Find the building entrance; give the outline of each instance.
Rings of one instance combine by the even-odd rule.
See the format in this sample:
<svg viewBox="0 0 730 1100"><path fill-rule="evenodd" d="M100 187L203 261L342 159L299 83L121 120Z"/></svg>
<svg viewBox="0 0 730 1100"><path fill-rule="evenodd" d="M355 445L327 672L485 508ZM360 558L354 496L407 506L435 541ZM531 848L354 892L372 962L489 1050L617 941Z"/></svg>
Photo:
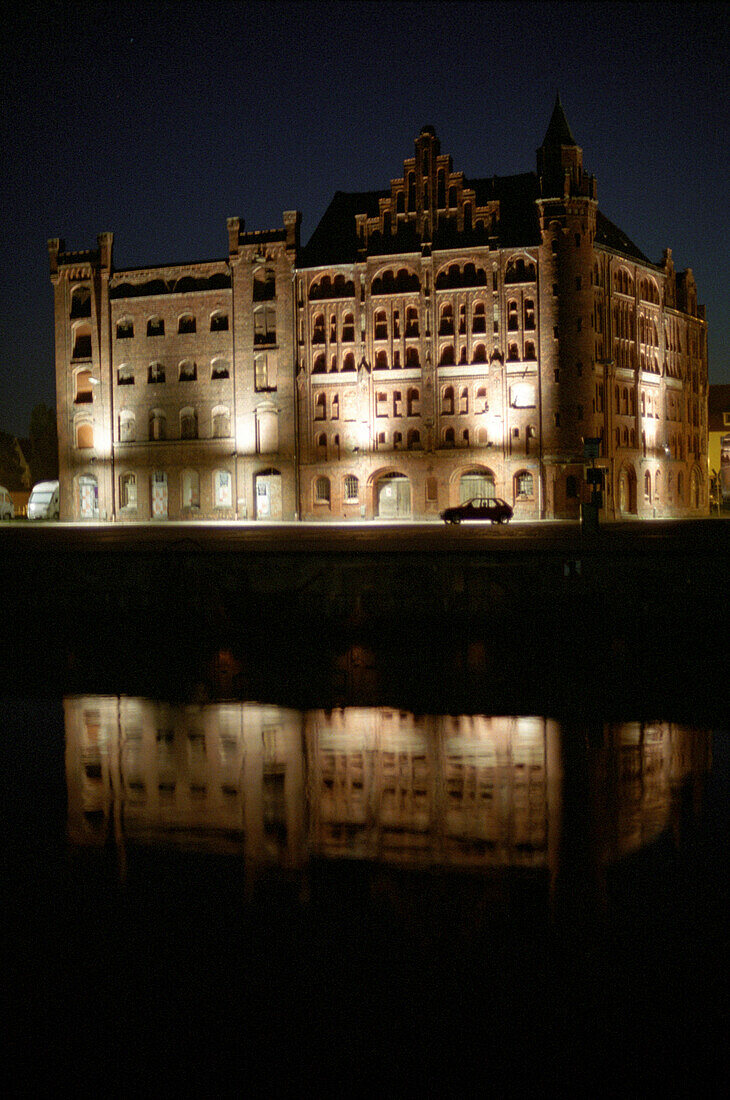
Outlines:
<svg viewBox="0 0 730 1100"><path fill-rule="evenodd" d="M411 513L411 495L409 479L404 475L395 473L389 473L380 478L376 485L376 513L378 517L388 519L409 518Z"/></svg>
<svg viewBox="0 0 730 1100"><path fill-rule="evenodd" d="M82 475L79 479L78 483L79 489L79 514L81 519L99 519L98 498L98 487L96 478L90 475Z"/></svg>
<svg viewBox="0 0 730 1100"><path fill-rule="evenodd" d="M282 495L281 476L278 470L270 469L258 473L255 477L255 519L271 519L276 520L282 518Z"/></svg>

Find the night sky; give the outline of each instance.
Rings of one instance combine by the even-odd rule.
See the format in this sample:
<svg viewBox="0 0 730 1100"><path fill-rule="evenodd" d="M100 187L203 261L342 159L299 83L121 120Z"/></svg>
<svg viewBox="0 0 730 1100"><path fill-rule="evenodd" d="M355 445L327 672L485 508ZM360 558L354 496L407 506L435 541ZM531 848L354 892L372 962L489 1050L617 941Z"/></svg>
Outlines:
<svg viewBox="0 0 730 1100"><path fill-rule="evenodd" d="M226 217L239 214L250 229L281 226L283 209L303 211L302 240L308 239L335 191L381 189L398 176L422 125L432 123L455 168L474 178L533 170L558 90L587 171L597 175L600 208L654 261L670 246L677 268L692 267L708 317L710 381L730 383L730 280L728 276L730 175L730 7L724 4L518 3L83 3L30 3L4 16L2 66L2 205L0 323L0 429L27 435L31 407L40 401L55 405L52 300L46 239L60 235L69 249L95 247L98 232L113 231L116 268L224 257L227 253Z"/></svg>

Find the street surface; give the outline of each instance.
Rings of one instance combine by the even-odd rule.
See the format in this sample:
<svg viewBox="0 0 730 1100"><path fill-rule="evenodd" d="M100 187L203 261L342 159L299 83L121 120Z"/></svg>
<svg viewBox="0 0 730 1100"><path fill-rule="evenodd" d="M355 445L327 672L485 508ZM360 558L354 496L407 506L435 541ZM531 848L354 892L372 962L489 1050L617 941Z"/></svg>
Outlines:
<svg viewBox="0 0 730 1100"><path fill-rule="evenodd" d="M410 552L433 553L508 552L545 549L573 548L583 544L630 547L656 543L730 548L730 521L713 517L699 520L630 522L602 525L597 535L584 532L578 523L550 521L496 525L473 522L452 526L439 522L398 522L368 521L347 523L173 522L163 524L55 523L16 521L0 526L0 552L13 553L53 549L108 550L212 551L377 553Z"/></svg>

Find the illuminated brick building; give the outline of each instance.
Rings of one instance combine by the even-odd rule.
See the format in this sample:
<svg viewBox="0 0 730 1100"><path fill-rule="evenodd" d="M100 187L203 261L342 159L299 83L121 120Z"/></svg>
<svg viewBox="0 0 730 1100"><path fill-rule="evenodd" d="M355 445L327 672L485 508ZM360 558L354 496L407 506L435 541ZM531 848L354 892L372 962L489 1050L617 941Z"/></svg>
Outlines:
<svg viewBox="0 0 730 1100"><path fill-rule="evenodd" d="M596 178L583 173L582 157L558 100L537 158L537 173L470 180L454 168L431 127L424 127L400 174L387 190L353 194L337 192L306 246L299 245L299 213L286 212L281 230L247 234L238 218L228 221L229 255L218 261L123 271L112 268L112 234L101 234L95 251L69 253L57 238L49 243L55 298L56 363L62 518L253 518L262 519L433 518L446 506L476 495L500 495L514 505L516 518L577 518L586 495L584 439L600 439L598 463L605 470L604 518L698 515L707 511L707 330L691 270L675 272L670 251L655 265L598 210Z"/></svg>

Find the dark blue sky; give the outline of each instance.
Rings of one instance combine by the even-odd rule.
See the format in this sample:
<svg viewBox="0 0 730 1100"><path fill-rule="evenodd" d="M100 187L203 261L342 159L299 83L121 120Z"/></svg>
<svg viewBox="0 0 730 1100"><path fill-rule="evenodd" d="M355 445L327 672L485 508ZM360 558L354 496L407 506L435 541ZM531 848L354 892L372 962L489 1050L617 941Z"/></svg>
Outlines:
<svg viewBox="0 0 730 1100"><path fill-rule="evenodd" d="M730 283L726 271L730 242L730 18L726 4L518 3L160 3L30 3L6 25L0 87L2 91L3 219L0 240L0 428L25 435L34 403L55 403L52 302L46 238L61 235L69 248L94 247L99 231L114 232L116 267L212 258L227 254L226 217L240 214L250 229L279 226L283 209L301 209L306 241L335 191L382 188L398 175L422 124L433 124L455 167L474 177L533 170L558 88L574 137L584 150L584 167L597 176L600 207L655 261L671 246L677 268L692 267L709 317L710 381L730 383Z"/></svg>

